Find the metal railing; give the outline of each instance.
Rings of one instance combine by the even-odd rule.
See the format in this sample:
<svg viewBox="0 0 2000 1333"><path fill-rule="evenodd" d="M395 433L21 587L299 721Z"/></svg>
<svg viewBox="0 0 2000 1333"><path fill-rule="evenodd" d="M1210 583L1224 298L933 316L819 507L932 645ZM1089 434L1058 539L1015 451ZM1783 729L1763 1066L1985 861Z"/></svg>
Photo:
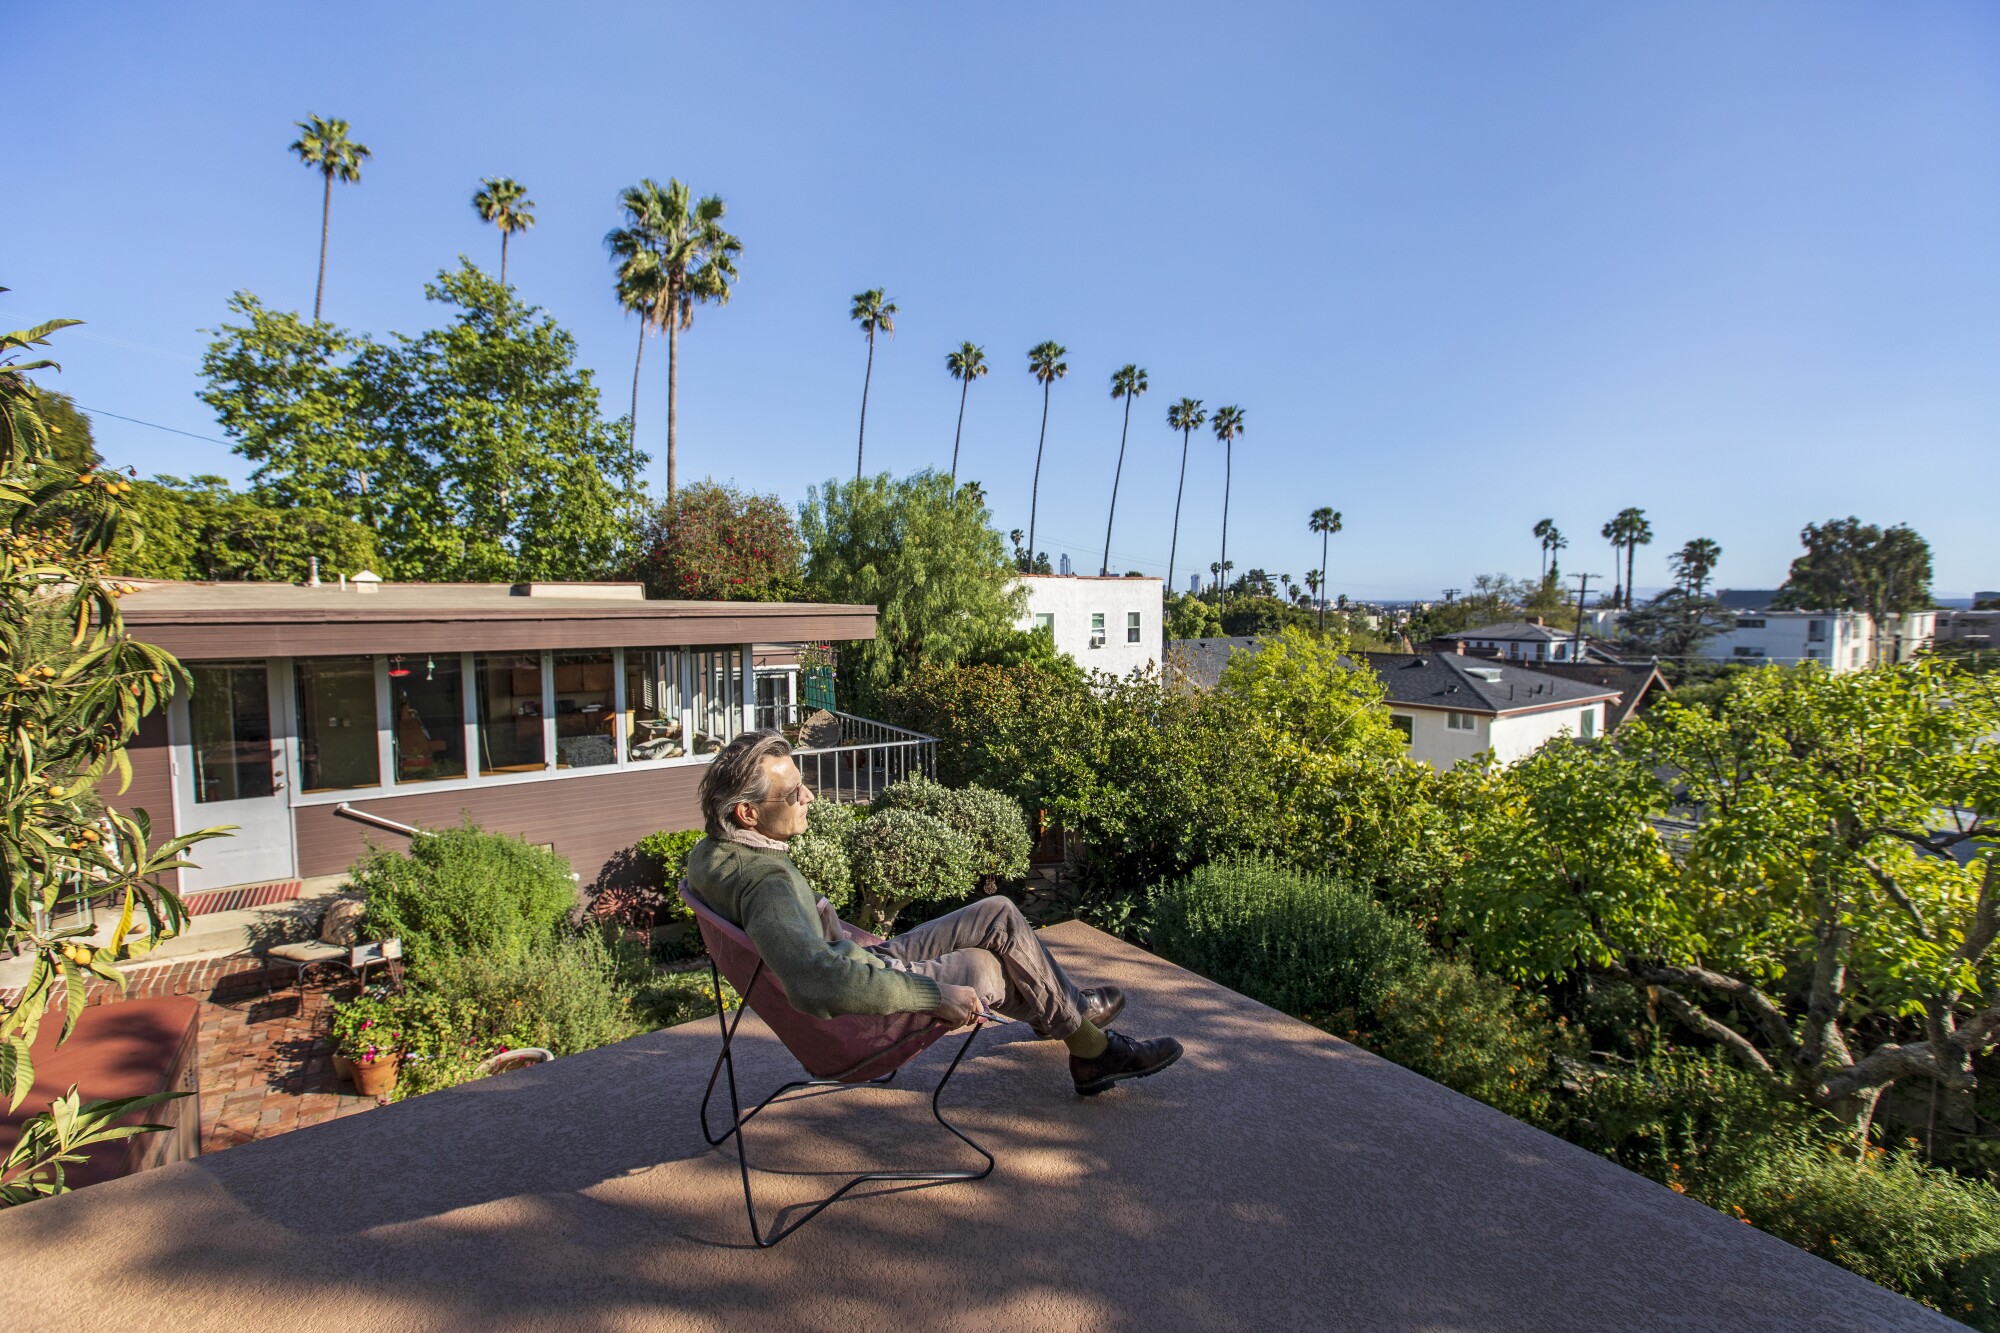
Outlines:
<svg viewBox="0 0 2000 1333"><path fill-rule="evenodd" d="M818 796L846 803L863 803L871 800L885 788L914 774L935 778L937 741L933 737L870 719L837 712L832 715L840 725L838 741L828 745L825 737L802 737L794 755L802 776Z"/></svg>

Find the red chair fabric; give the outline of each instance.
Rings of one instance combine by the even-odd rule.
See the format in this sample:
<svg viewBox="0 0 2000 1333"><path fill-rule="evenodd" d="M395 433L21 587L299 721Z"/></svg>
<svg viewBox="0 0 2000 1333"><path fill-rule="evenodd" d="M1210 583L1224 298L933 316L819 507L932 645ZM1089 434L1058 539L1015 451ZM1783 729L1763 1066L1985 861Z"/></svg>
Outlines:
<svg viewBox="0 0 2000 1333"><path fill-rule="evenodd" d="M694 915L711 959L753 1012L765 1022L812 1077L856 1083L883 1076L899 1068L950 1030L944 1022L928 1014L847 1015L821 1020L792 1006L778 978L762 961L748 935L703 905L682 883L679 895ZM881 943L879 938L843 922L848 937L863 946Z"/></svg>

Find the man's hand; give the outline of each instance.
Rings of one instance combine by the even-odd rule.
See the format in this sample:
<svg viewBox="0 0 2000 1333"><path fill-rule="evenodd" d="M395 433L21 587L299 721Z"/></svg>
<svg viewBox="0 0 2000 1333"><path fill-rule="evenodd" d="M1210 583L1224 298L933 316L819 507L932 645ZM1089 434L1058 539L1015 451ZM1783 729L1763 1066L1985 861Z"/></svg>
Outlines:
<svg viewBox="0 0 2000 1333"><path fill-rule="evenodd" d="M971 1021L983 1008L977 991L971 987L954 985L940 982L938 986L941 994L941 1003L931 1013L954 1028L963 1026Z"/></svg>

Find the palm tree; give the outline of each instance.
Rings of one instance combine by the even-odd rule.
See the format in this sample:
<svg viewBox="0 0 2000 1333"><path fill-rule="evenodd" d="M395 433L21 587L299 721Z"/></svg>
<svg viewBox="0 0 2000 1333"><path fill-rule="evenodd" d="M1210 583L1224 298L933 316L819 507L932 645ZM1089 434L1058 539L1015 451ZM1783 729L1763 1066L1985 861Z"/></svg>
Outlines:
<svg viewBox="0 0 2000 1333"><path fill-rule="evenodd" d="M1148 389L1147 372L1134 364L1129 363L1113 374L1111 382L1111 395L1114 401L1123 399L1125 404L1119 456L1114 476L1114 482L1104 555L1099 575L1108 575L1108 557L1118 489L1122 473L1122 462L1129 430L1129 417L1132 401Z"/></svg>
<svg viewBox="0 0 2000 1333"><path fill-rule="evenodd" d="M988 370L983 348L965 340L958 349L946 357L948 373L961 382L961 404L955 436L951 474L954 491L966 398L970 382L987 374Z"/></svg>
<svg viewBox="0 0 2000 1333"><path fill-rule="evenodd" d="M859 324L868 341L868 355L860 417L860 428L857 444L857 482L862 474L862 453L865 442L865 417L869 386L872 379L872 362L877 330L893 336L897 307L893 301L886 300L884 289L871 289L854 295L849 317Z"/></svg>
<svg viewBox="0 0 2000 1333"><path fill-rule="evenodd" d="M643 351L647 334L659 321L656 312L665 295L665 277L656 254L649 250L639 250L627 256L619 266L617 273L617 294L622 308L639 316L639 339L633 379L631 408L628 420L628 452L636 457L636 418Z"/></svg>
<svg viewBox="0 0 2000 1333"><path fill-rule="evenodd" d="M1226 553L1228 508L1233 460L1233 440L1244 431L1244 413L1240 407L1231 405L1218 408L1211 421L1211 428L1216 437L1225 444L1225 485L1221 542L1221 562L1225 569L1230 568ZM1224 594L1219 594L1219 609Z"/></svg>
<svg viewBox="0 0 2000 1333"><path fill-rule="evenodd" d="M1556 531L1553 519L1545 518L1536 523L1531 531L1538 540L1541 550L1541 581L1546 584L1548 577L1548 564L1550 551L1549 540L1550 534Z"/></svg>
<svg viewBox="0 0 2000 1333"><path fill-rule="evenodd" d="M331 187L336 177L346 183L358 183L361 163L371 156L370 149L349 139L349 123L341 119L325 119L312 114L307 121L294 123L303 133L289 148L299 155L301 163L322 173L325 184L324 189L321 250L314 311L314 322L320 320L330 216Z"/></svg>
<svg viewBox="0 0 2000 1333"><path fill-rule="evenodd" d="M1066 362L1061 360L1067 349L1052 340L1045 340L1029 350L1028 359L1032 375L1044 388L1044 404L1031 499L1031 514L1028 551L1032 561L1036 548L1034 540L1038 507L1039 476L1045 442L1050 388L1054 381L1065 376L1067 372Z"/></svg>
<svg viewBox="0 0 2000 1333"><path fill-rule="evenodd" d="M1557 528L1551 527L1544 540L1549 556L1549 567L1545 577L1545 582L1559 582L1560 578L1558 553L1569 545L1566 537Z"/></svg>
<svg viewBox="0 0 2000 1333"><path fill-rule="evenodd" d="M1168 409L1167 420L1170 428L1183 431L1184 442L1172 535L1170 542L1170 556L1166 587L1171 590L1177 549L1178 522L1184 486L1190 434L1207 419L1200 400L1185 397Z"/></svg>
<svg viewBox="0 0 2000 1333"><path fill-rule="evenodd" d="M648 310L651 327L667 332L669 339L668 419L666 464L667 502L672 503L677 478L677 356L679 332L691 326L694 305L699 302L727 304L737 272L734 259L741 253L741 241L720 226L727 210L723 199L713 195L694 200L688 186L673 178L664 187L648 177L619 195L627 224L608 233L604 242L620 263L621 302L627 266L641 253L651 253L659 267L658 292Z"/></svg>
<svg viewBox="0 0 2000 1333"><path fill-rule="evenodd" d="M1633 563L1637 545L1651 544L1653 531L1641 508L1627 507L1602 526L1601 535L1613 545L1615 555L1622 550L1625 568L1622 590L1622 604L1629 609L1633 604L1631 587ZM1613 606L1620 604L1619 590L1614 589Z"/></svg>
<svg viewBox="0 0 2000 1333"><path fill-rule="evenodd" d="M1687 541L1681 549L1670 558L1670 562L1686 593L1696 597L1700 597L1722 553L1720 545L1711 539L1699 538Z"/></svg>
<svg viewBox="0 0 2000 1333"><path fill-rule="evenodd" d="M508 243L511 233L532 228L536 221L531 210L536 202L526 197L525 187L510 177L482 179L483 189L474 195L472 203L482 219L496 225L502 237L502 261L500 279L504 288L507 284Z"/></svg>
<svg viewBox="0 0 2000 1333"><path fill-rule="evenodd" d="M1325 582L1323 574L1317 570L1309 570L1305 577L1305 584L1309 594L1316 601Z"/></svg>
<svg viewBox="0 0 2000 1333"><path fill-rule="evenodd" d="M1322 535L1322 564L1320 568L1320 582L1322 586L1326 581L1327 552L1330 536L1342 530L1342 514L1329 507L1323 506L1312 511L1309 521L1309 530ZM1319 629L1323 633L1325 608L1322 603L1319 613Z"/></svg>

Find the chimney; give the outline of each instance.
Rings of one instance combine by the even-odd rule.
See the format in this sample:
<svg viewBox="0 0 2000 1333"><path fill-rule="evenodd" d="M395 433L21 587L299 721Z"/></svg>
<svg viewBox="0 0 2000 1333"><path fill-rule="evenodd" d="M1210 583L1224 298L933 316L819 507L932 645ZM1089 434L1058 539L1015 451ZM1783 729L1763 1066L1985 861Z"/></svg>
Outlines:
<svg viewBox="0 0 2000 1333"><path fill-rule="evenodd" d="M309 556L309 567L307 583L308 587L321 587L317 556Z"/></svg>
<svg viewBox="0 0 2000 1333"><path fill-rule="evenodd" d="M1543 616L1536 615L1529 618L1529 624L1536 626L1543 626L1545 622Z"/></svg>

